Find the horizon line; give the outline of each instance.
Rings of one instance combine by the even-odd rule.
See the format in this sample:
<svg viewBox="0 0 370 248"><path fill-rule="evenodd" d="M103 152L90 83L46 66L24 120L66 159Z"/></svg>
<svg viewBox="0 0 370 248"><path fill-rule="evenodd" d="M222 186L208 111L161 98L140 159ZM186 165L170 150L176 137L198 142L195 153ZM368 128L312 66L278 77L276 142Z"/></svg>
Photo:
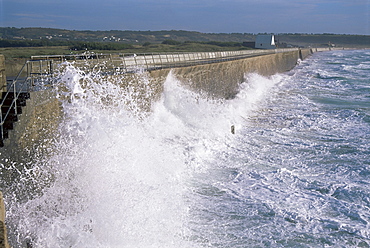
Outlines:
<svg viewBox="0 0 370 248"><path fill-rule="evenodd" d="M301 35L341 35L362 36L370 36L370 35L366 34L358 34L338 33L331 33L327 32L321 33L312 33L305 32L307 33L287 32L261 32L257 33L239 32L229 32L231 33L223 32L204 32L192 30L175 29L167 30L123 30L115 29L107 30L103 30L81 29L82 30L74 29L60 28L44 27L11 27L7 26L9 27L0 27L1 28L27 29L48 29L65 30L69 31L86 32L90 31L95 32L110 32L114 31L125 32L191 32L209 34L246 34L250 35L267 34L282 35L286 34Z"/></svg>

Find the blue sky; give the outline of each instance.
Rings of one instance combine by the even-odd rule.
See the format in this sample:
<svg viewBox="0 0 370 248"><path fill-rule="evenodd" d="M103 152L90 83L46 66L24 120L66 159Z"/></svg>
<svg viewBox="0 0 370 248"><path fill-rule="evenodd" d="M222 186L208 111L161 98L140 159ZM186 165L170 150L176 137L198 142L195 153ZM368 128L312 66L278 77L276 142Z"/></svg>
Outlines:
<svg viewBox="0 0 370 248"><path fill-rule="evenodd" d="M78 30L180 30L221 33L230 33L234 32L243 33L320 33L363 34L370 35L370 0L239 0L0 0L0 27L45 27Z"/></svg>

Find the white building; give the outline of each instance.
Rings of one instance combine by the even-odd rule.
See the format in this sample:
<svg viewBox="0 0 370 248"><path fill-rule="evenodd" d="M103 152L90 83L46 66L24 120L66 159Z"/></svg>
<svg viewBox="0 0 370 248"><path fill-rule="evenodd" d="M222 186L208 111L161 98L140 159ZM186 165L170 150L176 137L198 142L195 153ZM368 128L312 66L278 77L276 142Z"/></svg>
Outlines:
<svg viewBox="0 0 370 248"><path fill-rule="evenodd" d="M275 49L276 47L274 35L257 35L255 43L255 48L264 49Z"/></svg>

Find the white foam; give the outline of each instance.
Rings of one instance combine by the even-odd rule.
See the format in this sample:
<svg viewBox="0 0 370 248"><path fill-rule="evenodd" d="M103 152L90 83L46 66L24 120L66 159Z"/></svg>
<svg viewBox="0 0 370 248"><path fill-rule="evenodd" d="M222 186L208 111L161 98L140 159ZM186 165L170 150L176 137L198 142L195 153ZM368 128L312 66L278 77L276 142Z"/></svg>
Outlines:
<svg viewBox="0 0 370 248"><path fill-rule="evenodd" d="M130 90L123 91L119 86L119 81L83 72L69 64L60 76L58 89L66 116L61 126L54 145L55 151L45 164L34 165L42 168L49 168L51 180L50 186L40 189L43 193L24 203L13 203L13 211L10 217L17 228L19 239L33 239L37 247L197 247L189 238L192 234L188 227L191 190L190 184L192 172L205 170L205 162L234 141L230 130L231 125L241 126L247 116L256 109L272 87L281 81L281 76L276 76L269 79L255 74L247 75L239 93L234 100L210 100L181 86L180 82L171 74L167 78L161 99L153 105L151 113L142 115L138 107L140 99ZM144 76L140 82L146 87L146 80ZM146 97L150 99L151 95L149 88Z"/></svg>

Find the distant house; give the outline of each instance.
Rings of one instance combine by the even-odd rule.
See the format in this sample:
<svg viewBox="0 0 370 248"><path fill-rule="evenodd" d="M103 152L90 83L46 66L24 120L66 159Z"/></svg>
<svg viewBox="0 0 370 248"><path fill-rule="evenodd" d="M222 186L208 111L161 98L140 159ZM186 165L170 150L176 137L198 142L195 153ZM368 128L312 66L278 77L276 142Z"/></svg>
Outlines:
<svg viewBox="0 0 370 248"><path fill-rule="evenodd" d="M274 49L276 48L275 39L274 35L257 35L255 43L255 48L264 49Z"/></svg>

